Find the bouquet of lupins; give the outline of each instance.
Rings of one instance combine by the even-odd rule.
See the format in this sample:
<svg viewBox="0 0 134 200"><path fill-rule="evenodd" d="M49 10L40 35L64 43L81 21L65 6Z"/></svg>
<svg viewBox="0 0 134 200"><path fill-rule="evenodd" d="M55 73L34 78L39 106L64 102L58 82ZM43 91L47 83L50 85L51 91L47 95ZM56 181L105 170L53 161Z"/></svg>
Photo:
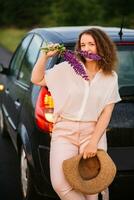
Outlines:
<svg viewBox="0 0 134 200"><path fill-rule="evenodd" d="M72 51L65 48L66 47L62 44L54 44L50 45L49 43L44 43L46 44L41 47L41 51L45 51L47 54L50 50L51 51L57 50L58 51L60 55L64 57L64 61L65 59L73 68L76 73L77 74L81 76L86 80L90 80L88 78L88 76L82 64L78 59L75 53L75 52ZM88 51L83 51L81 50L76 52L78 53L78 54L86 58L87 58L98 61L99 60L101 60L101 57L99 55L91 53L86 52Z"/></svg>

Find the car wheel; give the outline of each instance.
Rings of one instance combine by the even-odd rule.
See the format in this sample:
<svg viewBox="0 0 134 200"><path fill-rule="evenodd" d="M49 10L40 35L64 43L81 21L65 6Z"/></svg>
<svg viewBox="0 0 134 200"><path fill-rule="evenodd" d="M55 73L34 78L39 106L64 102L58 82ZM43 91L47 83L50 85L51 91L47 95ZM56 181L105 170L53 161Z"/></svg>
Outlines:
<svg viewBox="0 0 134 200"><path fill-rule="evenodd" d="M8 135L8 133L5 126L4 119L1 107L0 109L0 135L3 137L7 137Z"/></svg>
<svg viewBox="0 0 134 200"><path fill-rule="evenodd" d="M27 159L25 151L22 145L21 152L20 166L21 174L21 188L23 199L24 200L38 199L36 197L37 195L33 184L32 179L29 168Z"/></svg>

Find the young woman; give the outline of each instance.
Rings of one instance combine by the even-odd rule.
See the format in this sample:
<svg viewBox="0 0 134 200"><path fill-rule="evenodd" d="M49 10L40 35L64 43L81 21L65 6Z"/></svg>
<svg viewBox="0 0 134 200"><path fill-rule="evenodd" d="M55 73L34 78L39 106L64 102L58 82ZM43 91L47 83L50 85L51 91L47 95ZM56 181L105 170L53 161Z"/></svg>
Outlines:
<svg viewBox="0 0 134 200"><path fill-rule="evenodd" d="M73 189L66 180L63 173L62 166L63 160L67 159L76 155L82 153L84 159L95 156L98 148L107 150L106 129L109 123L115 103L121 101L118 91L118 78L114 69L116 65L116 50L114 44L105 32L97 28L92 28L82 32L79 36L75 49L76 55L86 75L84 78L81 74L77 74L73 67L66 61L54 66L53 68L45 72L44 67L48 59L54 55L58 54L58 50L52 50L41 54L32 72L31 81L35 84L42 86L47 85L51 93L54 100L54 124L51 142L50 161L50 171L52 184L54 189L62 200L98 200L98 194L92 195L85 195L78 192ZM97 54L102 58L98 60L85 57L79 53L79 50L93 54ZM104 190L104 199L108 199L108 193ZM48 47L53 47L59 44L52 44Z"/></svg>

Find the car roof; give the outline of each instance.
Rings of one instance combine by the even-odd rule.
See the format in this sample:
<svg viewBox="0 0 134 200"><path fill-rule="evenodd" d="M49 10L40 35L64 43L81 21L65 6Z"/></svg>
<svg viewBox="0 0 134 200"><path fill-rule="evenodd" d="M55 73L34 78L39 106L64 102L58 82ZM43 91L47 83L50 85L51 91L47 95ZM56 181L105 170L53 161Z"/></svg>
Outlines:
<svg viewBox="0 0 134 200"><path fill-rule="evenodd" d="M65 27L59 27L41 28L36 28L30 31L31 34L31 32L34 33L39 34L44 40L47 39L47 41L52 41L62 43L68 43L75 42L77 39L79 34L83 31L90 28L99 28L106 32L114 41L121 41L119 34L119 33L121 29L118 27L110 27L92 26L69 26ZM123 28L122 30L123 34L122 37L122 41L133 41L134 43L134 29Z"/></svg>

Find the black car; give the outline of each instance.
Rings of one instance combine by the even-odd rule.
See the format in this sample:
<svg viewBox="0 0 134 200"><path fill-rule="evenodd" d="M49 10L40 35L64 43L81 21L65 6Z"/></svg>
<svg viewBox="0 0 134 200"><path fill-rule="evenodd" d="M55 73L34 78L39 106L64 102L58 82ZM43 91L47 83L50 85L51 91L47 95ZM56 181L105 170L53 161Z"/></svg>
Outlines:
<svg viewBox="0 0 134 200"><path fill-rule="evenodd" d="M51 133L52 130L53 100L47 87L41 87L34 85L30 82L31 72L39 56L41 46L45 41L50 42L64 44L69 49L73 49L78 36L80 32L88 28L83 26L84 27L70 27L48 28L42 28L34 29L26 34L17 48L7 69L1 63L0 68L0 84L4 86L3 90L0 94L0 134L4 137L9 134L18 154L18 158L20 161L21 185L24 198L26 200L30 199L31 195L43 195L50 198L59 199L52 188L50 180L49 167L49 156ZM120 30L120 28L111 28L99 27L109 35L116 44L118 53L119 61L117 71L119 78L119 91L122 98L122 101L116 104L107 132L108 144L108 151L117 166L118 171L115 179L110 188L110 199L113 200L134 199L133 187L134 183L134 161L133 157L134 153L134 30L124 29ZM54 64L64 61L60 56L55 56L48 61L47 66L47 70L55 65Z"/></svg>

